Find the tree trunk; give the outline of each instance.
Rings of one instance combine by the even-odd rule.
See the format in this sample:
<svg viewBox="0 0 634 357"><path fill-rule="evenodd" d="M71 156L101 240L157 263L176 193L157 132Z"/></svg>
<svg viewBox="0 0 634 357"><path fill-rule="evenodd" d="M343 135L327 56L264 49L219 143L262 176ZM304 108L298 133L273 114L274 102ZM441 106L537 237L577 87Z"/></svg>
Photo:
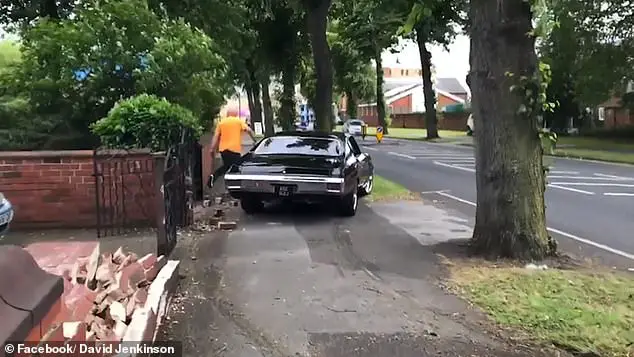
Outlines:
<svg viewBox="0 0 634 357"><path fill-rule="evenodd" d="M295 61L289 58L285 64L282 76L283 91L280 100L280 124L285 131L289 131L293 129L293 126L296 119L297 113L295 98L295 81L297 65Z"/></svg>
<svg viewBox="0 0 634 357"><path fill-rule="evenodd" d="M376 46L375 51L376 73L376 99L377 117L379 125L383 127L383 131L384 135L388 135L388 126L386 120L386 112L384 95L383 90L383 85L384 81L382 64L381 51L382 49Z"/></svg>
<svg viewBox="0 0 634 357"><path fill-rule="evenodd" d="M262 82L262 100L264 116L264 132L266 136L271 136L275 133L274 124L274 117L270 94L270 80L268 76L264 76Z"/></svg>
<svg viewBox="0 0 634 357"><path fill-rule="evenodd" d="M346 107L347 105L346 111L349 119L350 118L357 118L357 115L358 107L356 94L353 91L349 90L350 91L346 91Z"/></svg>
<svg viewBox="0 0 634 357"><path fill-rule="evenodd" d="M476 219L472 242L476 252L491 257L506 257L529 260L539 260L554 252L556 246L549 238L546 228L544 195L545 187L541 146L537 128L537 111L522 114L519 109L526 104L526 94L511 93L511 86L517 85L519 76L534 78L537 72L537 61L534 45L535 39L526 35L532 31L532 12L529 3L522 0L508 0L503 2L487 1L475 1L470 4L471 34L470 67L469 81L473 97L473 112L478 121L478 133L475 138L477 202Z"/></svg>
<svg viewBox="0 0 634 357"><path fill-rule="evenodd" d="M436 97L432 79L432 73L431 53L427 50L426 45L427 39L423 29L417 29L416 33L416 37L419 50L421 64L423 84L425 111L425 119L426 135L427 139L439 138L437 123L438 123L436 109Z"/></svg>
<svg viewBox="0 0 634 357"><path fill-rule="evenodd" d="M316 90L315 101L313 109L316 117L316 130L327 132L332 131L332 114L333 73L332 69L330 51L326 35L327 21L327 17L332 0L305 0L303 1L307 16L307 27L310 39L312 49L316 78Z"/></svg>
<svg viewBox="0 0 634 357"><path fill-rule="evenodd" d="M48 17L49 19L58 20L60 19L60 15L58 10L58 6L56 0L43 0L40 4L40 16L41 18Z"/></svg>
<svg viewBox="0 0 634 357"><path fill-rule="evenodd" d="M253 116L256 111L255 106L255 102L252 89L252 86L249 79L245 85L245 90L247 94L247 97L250 114L250 120L249 120L252 131L254 128L254 124Z"/></svg>

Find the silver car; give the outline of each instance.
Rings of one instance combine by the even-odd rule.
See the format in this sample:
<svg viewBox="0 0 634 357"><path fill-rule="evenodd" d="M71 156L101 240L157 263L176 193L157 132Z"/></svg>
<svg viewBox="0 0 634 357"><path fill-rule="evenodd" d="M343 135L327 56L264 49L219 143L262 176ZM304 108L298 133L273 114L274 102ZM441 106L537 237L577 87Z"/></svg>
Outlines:
<svg viewBox="0 0 634 357"><path fill-rule="evenodd" d="M363 126L365 126L365 124L362 120L356 119L350 119L344 123L343 130L346 133L355 136L361 136L363 131Z"/></svg>
<svg viewBox="0 0 634 357"><path fill-rule="evenodd" d="M10 202L6 198L2 192L0 192L0 237L4 235L8 231L9 227L14 215L14 211L12 206Z"/></svg>

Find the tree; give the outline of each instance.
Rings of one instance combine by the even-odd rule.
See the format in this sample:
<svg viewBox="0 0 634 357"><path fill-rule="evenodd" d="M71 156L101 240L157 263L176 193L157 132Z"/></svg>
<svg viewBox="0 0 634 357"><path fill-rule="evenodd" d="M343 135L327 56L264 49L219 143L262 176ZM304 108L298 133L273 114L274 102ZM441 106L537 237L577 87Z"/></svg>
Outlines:
<svg viewBox="0 0 634 357"><path fill-rule="evenodd" d="M210 111L218 111L229 88L226 74L227 68L215 43L200 31L181 21L165 21L151 11L143 0L133 0L124 2L108 2L98 6L86 5L75 10L75 18L58 21L42 20L23 34L23 61L19 71L22 85L37 113L41 115L54 115L64 118L57 130L68 135L68 142L80 147L88 147L93 144L89 124L104 116L116 102L141 92L162 96L193 111L197 116L206 117Z"/></svg>
<svg viewBox="0 0 634 357"><path fill-rule="evenodd" d="M554 248L549 242L546 226L544 198L545 184L542 153L537 120L542 108L540 73L538 69L532 23L533 13L530 3L523 0L507 0L502 3L486 1L471 2L469 11L471 40L470 61L471 69L467 80L473 95L472 106L480 134L475 137L477 202L475 225L472 242L476 251L494 257L498 256L525 259L541 259L553 252Z"/></svg>
<svg viewBox="0 0 634 357"><path fill-rule="evenodd" d="M634 10L629 2L620 0L613 0L606 2L598 2L574 0L549 1L546 11L541 12L540 16L556 24L548 29L538 45L539 54L542 60L551 66L553 79L548 95L550 101L558 104L552 113L546 113L549 128L560 129L566 126L569 118L582 118L581 107L595 107L608 99L613 95L621 95L628 81L634 79L634 34L631 30L634 26Z"/></svg>
<svg viewBox="0 0 634 357"><path fill-rule="evenodd" d="M438 0L422 2L415 1L403 27L399 30L399 34L414 34L419 50L421 64L425 107L425 123L427 139L439 138L438 132L436 106L436 96L431 75L432 70L431 53L427 48L427 44L438 44L446 46L450 44L456 34L457 27L465 21L461 16L463 9L464 2L453 0Z"/></svg>
<svg viewBox="0 0 634 357"><path fill-rule="evenodd" d="M301 2L306 13L306 27L310 40L312 51L316 83L316 90L313 109L315 113L316 121L316 129L325 132L331 132L333 124L332 115L333 73L330 52L326 34L327 28L327 18L332 0L303 0Z"/></svg>
<svg viewBox="0 0 634 357"><path fill-rule="evenodd" d="M388 134L387 116L383 90L383 69L381 56L384 49L391 47L398 42L397 31L409 9L405 1L370 1L366 0L360 1L342 0L338 9L340 18L343 37L349 39L349 43L354 43L356 48L365 58L374 60L375 64L377 114L379 123L384 129L384 133Z"/></svg>
<svg viewBox="0 0 634 357"><path fill-rule="evenodd" d="M33 23L40 19L48 18L52 20L58 20L67 18L73 11L77 2L72 0L3 0L0 4L0 25L4 25L13 30L25 29Z"/></svg>
<svg viewBox="0 0 634 357"><path fill-rule="evenodd" d="M339 34L344 31L337 26L341 23L335 20L331 22L329 41L332 55L332 60L334 72L334 91L338 97L345 96L347 103L347 113L350 118L357 118L357 106L358 100L365 101L369 101L374 99L376 95L376 84L374 71L369 61L355 46L349 39Z"/></svg>

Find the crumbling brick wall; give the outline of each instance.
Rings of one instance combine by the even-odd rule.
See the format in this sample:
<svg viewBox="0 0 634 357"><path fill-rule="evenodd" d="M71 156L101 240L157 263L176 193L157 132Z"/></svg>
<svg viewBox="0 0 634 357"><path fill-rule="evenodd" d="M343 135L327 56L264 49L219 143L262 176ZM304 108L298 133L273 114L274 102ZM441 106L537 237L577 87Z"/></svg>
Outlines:
<svg viewBox="0 0 634 357"><path fill-rule="evenodd" d="M100 190L100 209L102 217L112 214L125 215L125 221L135 225L144 224L153 224L155 217L155 197L153 168L147 168L148 162L152 164L152 154L146 151L119 153L103 153L104 157L98 160L97 172L102 172L105 177L97 186L96 181L93 151L63 151L0 152L0 189L15 207L15 217L11 227L28 229L49 228L88 228L97 226L97 194L96 190ZM111 177L113 168L117 169L116 175ZM116 164L110 161L117 157Z"/></svg>

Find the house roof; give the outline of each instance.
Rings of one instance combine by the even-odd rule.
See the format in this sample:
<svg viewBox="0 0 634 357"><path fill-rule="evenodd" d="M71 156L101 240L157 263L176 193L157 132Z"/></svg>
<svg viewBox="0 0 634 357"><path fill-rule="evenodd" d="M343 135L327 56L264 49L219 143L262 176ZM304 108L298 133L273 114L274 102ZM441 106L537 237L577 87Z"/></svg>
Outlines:
<svg viewBox="0 0 634 357"><path fill-rule="evenodd" d="M468 92L466 88L456 78L448 77L436 78L435 88L442 91L454 94L467 94ZM422 78L418 77L397 77L395 78L385 78L383 89L385 94L398 88L406 86L410 86L418 84L422 84Z"/></svg>
<svg viewBox="0 0 634 357"><path fill-rule="evenodd" d="M396 88L384 93L385 97L385 101L387 105L389 105L397 100L405 97L412 94L416 90L423 87L422 80L421 83L410 85L404 85ZM455 101L459 103L465 103L465 100L451 93L437 87L435 89L437 95L442 95ZM373 106L377 104L374 102L372 103L361 104L360 106Z"/></svg>
<svg viewBox="0 0 634 357"><path fill-rule="evenodd" d="M467 92L466 88L457 80L459 79L448 77L450 78L436 78L436 87L450 93L457 94L466 94Z"/></svg>

